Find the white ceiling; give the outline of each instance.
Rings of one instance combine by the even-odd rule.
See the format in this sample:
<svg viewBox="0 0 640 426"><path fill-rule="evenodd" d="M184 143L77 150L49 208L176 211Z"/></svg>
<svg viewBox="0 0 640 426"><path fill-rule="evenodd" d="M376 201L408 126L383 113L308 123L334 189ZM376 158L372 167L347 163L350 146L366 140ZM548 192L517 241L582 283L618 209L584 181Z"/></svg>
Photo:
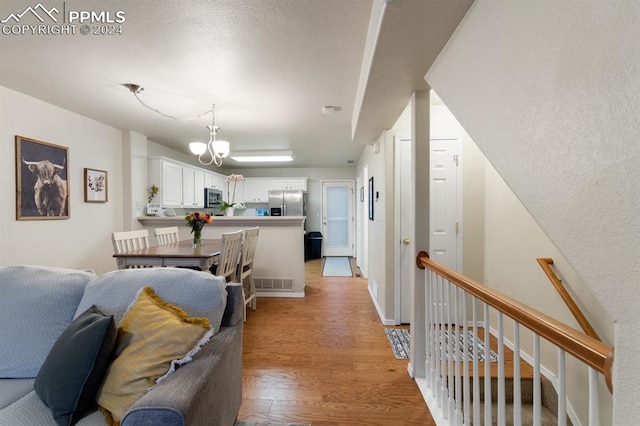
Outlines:
<svg viewBox="0 0 640 426"><path fill-rule="evenodd" d="M473 0L397 0L380 3L385 12L382 18L374 16L373 32L369 31L373 0L131 0L41 0L43 6L60 10L59 20L71 10L126 12L121 35L81 35L78 23L75 35L0 35L0 85L43 100L120 129L132 130L147 135L149 139L188 154L188 141L207 140L210 115L197 120L179 122L161 116L143 107L122 84L135 83L144 87L141 99L164 113L180 117L194 116L216 104L216 124L221 127L217 137L231 141L232 150L293 149L297 158L286 166L299 167L347 166L349 160L357 160L365 143L372 143L383 129L391 127L415 90L427 90L424 75ZM4 0L0 6L0 20L38 4L38 0ZM372 53L364 55L368 32L374 35ZM333 114L321 114L323 105L339 106L342 110ZM19 24L40 24L34 16L26 14ZM225 167L239 167L231 159L225 159ZM359 86L362 101L356 101Z"/></svg>

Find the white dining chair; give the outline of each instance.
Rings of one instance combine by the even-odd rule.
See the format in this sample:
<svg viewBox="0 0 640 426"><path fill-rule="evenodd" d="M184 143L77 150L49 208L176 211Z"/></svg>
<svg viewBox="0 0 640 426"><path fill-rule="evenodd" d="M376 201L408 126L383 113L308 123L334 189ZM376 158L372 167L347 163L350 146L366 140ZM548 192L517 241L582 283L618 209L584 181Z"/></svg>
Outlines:
<svg viewBox="0 0 640 426"><path fill-rule="evenodd" d="M179 242L179 231L177 226L172 227L155 228L154 233L159 245L164 245Z"/></svg>
<svg viewBox="0 0 640 426"><path fill-rule="evenodd" d="M114 252L114 254L119 254L126 253L131 251L149 247L148 234L148 229L143 230L116 232L112 233L112 241ZM126 267L123 260L117 258L117 264L119 269L126 269ZM136 266L139 267L148 267L157 266L159 265L149 264L150 265Z"/></svg>
<svg viewBox="0 0 640 426"><path fill-rule="evenodd" d="M257 306L257 300L255 284L252 272L253 263L259 234L259 227L249 228L244 230L243 242L240 256L240 260L238 264L237 279L243 286L243 292L244 306L243 317L246 322L246 315L247 305L250 305L252 310L256 310Z"/></svg>
<svg viewBox="0 0 640 426"><path fill-rule="evenodd" d="M214 274L217 276L222 276L226 278L227 282L238 282L237 277L237 269L240 256L243 235L243 231L241 230L235 232L223 233L221 237L222 243L218 262L215 268Z"/></svg>

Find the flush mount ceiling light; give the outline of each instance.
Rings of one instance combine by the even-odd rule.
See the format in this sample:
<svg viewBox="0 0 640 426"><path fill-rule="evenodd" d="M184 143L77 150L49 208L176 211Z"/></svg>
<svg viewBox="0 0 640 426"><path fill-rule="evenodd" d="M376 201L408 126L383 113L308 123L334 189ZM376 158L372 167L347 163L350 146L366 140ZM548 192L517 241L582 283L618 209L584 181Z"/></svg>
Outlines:
<svg viewBox="0 0 640 426"><path fill-rule="evenodd" d="M231 159L238 162L286 162L293 161L294 157L294 153L291 151L245 151L241 152L235 152L230 155Z"/></svg>
<svg viewBox="0 0 640 426"><path fill-rule="evenodd" d="M211 165L212 163L220 167L224 158L228 157L230 150L230 144L226 141L216 139L217 131L221 128L215 125L215 104L213 104L211 109L192 117L180 118L164 113L150 106L140 99L139 95L144 89L142 86L130 83L122 85L131 91L139 102L145 107L165 117L178 121L189 121L197 119L210 113L212 116L212 125L206 126L209 130L209 140L207 143L201 142L191 142L188 147L194 155L198 155L198 161L204 165ZM207 152L211 158L209 161L204 161L203 157Z"/></svg>

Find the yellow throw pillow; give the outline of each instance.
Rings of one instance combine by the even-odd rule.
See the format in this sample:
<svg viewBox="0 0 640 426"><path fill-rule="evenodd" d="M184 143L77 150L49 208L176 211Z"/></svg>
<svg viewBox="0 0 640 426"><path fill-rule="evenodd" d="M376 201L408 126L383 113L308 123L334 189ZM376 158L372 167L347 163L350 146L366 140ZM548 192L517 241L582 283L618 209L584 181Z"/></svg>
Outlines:
<svg viewBox="0 0 640 426"><path fill-rule="evenodd" d="M188 362L211 337L214 332L206 318L191 318L181 309L164 301L157 296L151 287L143 287L118 326L115 354L98 397L98 403L109 424L118 425L130 407L152 387L175 370L176 366Z"/></svg>

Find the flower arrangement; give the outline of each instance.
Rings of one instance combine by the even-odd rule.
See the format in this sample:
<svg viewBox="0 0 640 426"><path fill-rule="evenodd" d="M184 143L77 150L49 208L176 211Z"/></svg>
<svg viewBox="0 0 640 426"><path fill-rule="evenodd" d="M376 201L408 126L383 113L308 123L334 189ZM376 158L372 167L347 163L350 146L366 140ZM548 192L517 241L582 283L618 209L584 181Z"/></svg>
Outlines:
<svg viewBox="0 0 640 426"><path fill-rule="evenodd" d="M185 218L187 225L191 227L191 232L193 235L193 247L200 247L202 243L201 238L201 232L205 224L211 223L212 219L210 215L201 213L196 211L186 215Z"/></svg>
<svg viewBox="0 0 640 426"><path fill-rule="evenodd" d="M235 200L235 196L237 183L246 180L242 174L232 174L227 176L226 180L227 186L227 201L223 201L220 207L220 211L225 211L230 208L234 208L236 205ZM233 192L231 192L231 183L233 183ZM238 203L241 204L244 208L244 203Z"/></svg>
<svg viewBox="0 0 640 426"><path fill-rule="evenodd" d="M153 184L152 184L150 188L149 187L147 191L148 193L148 203L151 203L152 201L158 193L159 192L159 188L157 185Z"/></svg>

